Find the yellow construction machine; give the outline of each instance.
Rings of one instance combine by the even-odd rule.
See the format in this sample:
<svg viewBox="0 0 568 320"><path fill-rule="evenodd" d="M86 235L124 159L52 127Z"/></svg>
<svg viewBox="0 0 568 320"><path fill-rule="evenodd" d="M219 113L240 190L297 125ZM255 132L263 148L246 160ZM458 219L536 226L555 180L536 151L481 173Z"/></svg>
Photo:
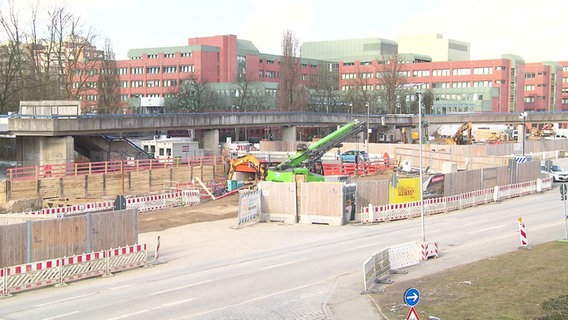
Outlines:
<svg viewBox="0 0 568 320"><path fill-rule="evenodd" d="M250 154L245 155L235 159L231 159L229 165L228 180L258 181L263 180L266 174L267 165L258 160L254 155Z"/></svg>

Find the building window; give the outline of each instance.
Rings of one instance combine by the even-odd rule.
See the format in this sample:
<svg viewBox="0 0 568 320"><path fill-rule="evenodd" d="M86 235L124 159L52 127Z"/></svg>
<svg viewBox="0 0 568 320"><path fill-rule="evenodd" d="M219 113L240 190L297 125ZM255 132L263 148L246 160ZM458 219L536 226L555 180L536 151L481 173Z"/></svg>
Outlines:
<svg viewBox="0 0 568 320"><path fill-rule="evenodd" d="M545 84L538 84L537 86L538 88L542 88L548 86Z"/></svg>
<svg viewBox="0 0 568 320"><path fill-rule="evenodd" d="M134 80L136 81L131 81L131 88L138 88L143 87L143 81L141 80Z"/></svg>
<svg viewBox="0 0 568 320"><path fill-rule="evenodd" d="M540 72L539 71L538 76L547 76L547 72Z"/></svg>
<svg viewBox="0 0 568 320"><path fill-rule="evenodd" d="M524 98L524 101L527 103L533 103L535 100L534 96L528 96Z"/></svg>
<svg viewBox="0 0 568 320"><path fill-rule="evenodd" d="M143 74L144 72L144 68L142 67L134 67L132 68L131 69L131 74Z"/></svg>
<svg viewBox="0 0 568 320"><path fill-rule="evenodd" d="M120 87L123 88L128 88L128 81L121 81L120 83Z"/></svg>
<svg viewBox="0 0 568 320"><path fill-rule="evenodd" d="M118 68L117 70L117 74L121 75L125 75L128 74L128 68Z"/></svg>
<svg viewBox="0 0 568 320"><path fill-rule="evenodd" d="M353 62L345 62L344 61L343 66L353 66L356 64Z"/></svg>
<svg viewBox="0 0 568 320"><path fill-rule="evenodd" d="M456 76L463 75L470 75L471 73L471 69L467 68L457 68L452 70L452 75Z"/></svg>
<svg viewBox="0 0 568 320"><path fill-rule="evenodd" d="M95 82L86 82L86 87L89 88L97 88L97 83Z"/></svg>
<svg viewBox="0 0 568 320"><path fill-rule="evenodd" d="M360 79L372 79L373 75L373 73L369 73L371 72L367 73L360 73L359 76Z"/></svg>
<svg viewBox="0 0 568 320"><path fill-rule="evenodd" d="M158 67L147 67L146 69L146 73L149 74L158 74L160 72L160 68Z"/></svg>
<svg viewBox="0 0 568 320"><path fill-rule="evenodd" d="M473 70L473 74L476 75L485 75L492 74L493 72L493 68L489 67L480 67L478 68L474 68Z"/></svg>
<svg viewBox="0 0 568 320"><path fill-rule="evenodd" d="M525 73L525 79L534 79L535 77L535 73Z"/></svg>
<svg viewBox="0 0 568 320"><path fill-rule="evenodd" d="M158 59L158 54L148 54L148 59Z"/></svg>
<svg viewBox="0 0 568 320"><path fill-rule="evenodd" d="M506 66L496 66L495 69L499 71L503 71L506 70Z"/></svg>
<svg viewBox="0 0 568 320"><path fill-rule="evenodd" d="M268 60L267 58L266 63L267 64L274 64L274 60Z"/></svg>
<svg viewBox="0 0 568 320"><path fill-rule="evenodd" d="M426 77L430 76L430 71L428 70L414 70L413 73L413 77Z"/></svg>
<svg viewBox="0 0 568 320"><path fill-rule="evenodd" d="M86 98L86 100L91 101L97 101L97 95L87 95Z"/></svg>
<svg viewBox="0 0 568 320"><path fill-rule="evenodd" d="M160 85L160 81L158 80L150 80L146 82L146 87L150 88L155 87L159 87Z"/></svg>
<svg viewBox="0 0 568 320"><path fill-rule="evenodd" d="M165 53L164 56L164 58L174 58L175 56L175 54L173 53Z"/></svg>
<svg viewBox="0 0 568 320"><path fill-rule="evenodd" d="M449 82L435 82L433 83L432 84L432 88L434 89L449 88L450 86Z"/></svg>
<svg viewBox="0 0 568 320"><path fill-rule="evenodd" d="M470 84L470 82L466 81L462 82L453 82L452 84L452 88L467 88L471 87Z"/></svg>
<svg viewBox="0 0 568 320"><path fill-rule="evenodd" d="M175 80L164 80L163 82L163 86L166 87L175 87L177 85L177 81Z"/></svg>
<svg viewBox="0 0 568 320"><path fill-rule="evenodd" d="M174 66L164 66L163 69L163 73L176 73L176 67Z"/></svg>
<svg viewBox="0 0 568 320"><path fill-rule="evenodd" d="M180 72L183 73L193 73L194 71L194 65L183 65L181 66L180 67Z"/></svg>
<svg viewBox="0 0 568 320"><path fill-rule="evenodd" d="M448 69L436 69L432 71L432 75L435 76L449 76L450 74L450 70Z"/></svg>
<svg viewBox="0 0 568 320"><path fill-rule="evenodd" d="M181 57L191 57L192 55L192 53L190 52L183 52L182 54L181 52Z"/></svg>
<svg viewBox="0 0 568 320"><path fill-rule="evenodd" d="M274 71L265 71L264 73L264 77L267 78L276 78L276 72Z"/></svg>
<svg viewBox="0 0 568 320"><path fill-rule="evenodd" d="M120 96L120 100L123 101L127 101L128 99L128 95L123 94L121 95Z"/></svg>
<svg viewBox="0 0 568 320"><path fill-rule="evenodd" d="M527 91L533 91L535 90L535 86L533 85L525 85L524 90Z"/></svg>

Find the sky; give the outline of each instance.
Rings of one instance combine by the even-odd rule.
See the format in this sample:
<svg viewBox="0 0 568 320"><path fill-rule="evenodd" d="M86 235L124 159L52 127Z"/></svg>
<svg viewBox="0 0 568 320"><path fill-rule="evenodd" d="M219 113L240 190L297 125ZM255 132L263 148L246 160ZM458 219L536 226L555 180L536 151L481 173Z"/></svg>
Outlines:
<svg viewBox="0 0 568 320"><path fill-rule="evenodd" d="M105 37L110 39L117 59L127 59L127 49L178 46L186 45L188 38L233 34L239 38L252 41L261 53L280 54L281 50L280 44L284 30L291 30L300 42L374 37L397 41L399 36L429 33L440 33L446 38L470 43L470 59L475 60L501 58L501 54L516 54L527 62L568 61L568 0L399 0L395 1L375 0L218 0L203 1L199 0L30 0L38 1L43 9L62 3L70 12L81 18L84 25L92 27L100 37L96 44L102 50ZM0 0L0 8L5 9L8 1L14 1L21 12L26 12L30 1L12 0ZM39 15L46 15L44 10Z"/></svg>

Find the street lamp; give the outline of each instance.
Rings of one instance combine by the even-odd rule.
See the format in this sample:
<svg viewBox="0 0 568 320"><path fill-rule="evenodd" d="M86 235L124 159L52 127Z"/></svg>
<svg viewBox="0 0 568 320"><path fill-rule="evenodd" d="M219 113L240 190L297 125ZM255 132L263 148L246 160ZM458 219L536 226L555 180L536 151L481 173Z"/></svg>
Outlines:
<svg viewBox="0 0 568 320"><path fill-rule="evenodd" d="M527 111L520 113L519 118L523 120L522 139L522 155L524 158L525 154L525 146L526 126L525 128L526 123L526 119L528 115Z"/></svg>
<svg viewBox="0 0 568 320"><path fill-rule="evenodd" d="M366 102L367 112L367 124L366 147L366 151L368 154L369 150L370 134L370 103L368 102Z"/></svg>
<svg viewBox="0 0 568 320"><path fill-rule="evenodd" d="M420 202L421 224L422 242L426 242L425 233L425 223L424 218L425 214L424 211L423 186L423 159L422 152L423 142L422 144L423 139L422 134L423 136L422 119L422 92L417 92L416 95L418 98L419 132L419 172L420 194Z"/></svg>

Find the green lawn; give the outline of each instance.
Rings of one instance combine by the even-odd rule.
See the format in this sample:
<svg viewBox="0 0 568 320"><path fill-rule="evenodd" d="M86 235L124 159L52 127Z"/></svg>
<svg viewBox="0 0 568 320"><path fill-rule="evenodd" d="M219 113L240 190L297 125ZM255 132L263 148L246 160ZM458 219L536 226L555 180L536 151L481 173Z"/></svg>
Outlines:
<svg viewBox="0 0 568 320"><path fill-rule="evenodd" d="M537 319L547 314L540 306L546 299L568 294L568 242L552 242L535 246L531 250L521 249L510 253L450 269L439 273L410 281L400 281L383 287L386 291L372 295L384 313L390 320L405 319L410 309L403 302L403 294L410 286L420 290L421 298L419 304L415 307L421 320L427 319L432 316L445 320L490 319Z"/></svg>

